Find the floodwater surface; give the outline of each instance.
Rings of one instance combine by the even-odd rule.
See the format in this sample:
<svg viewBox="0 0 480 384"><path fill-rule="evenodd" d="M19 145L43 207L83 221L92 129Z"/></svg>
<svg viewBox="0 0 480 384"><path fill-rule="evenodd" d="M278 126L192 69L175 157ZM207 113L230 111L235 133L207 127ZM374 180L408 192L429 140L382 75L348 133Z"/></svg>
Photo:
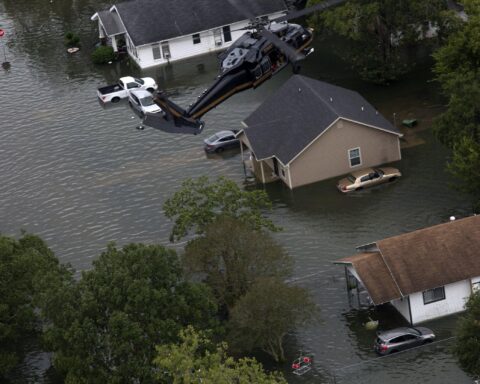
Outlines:
<svg viewBox="0 0 480 384"><path fill-rule="evenodd" d="M229 152L222 156L205 156L202 139L218 130L241 127L240 123L292 74L286 70L256 90L249 90L233 97L205 116L206 128L200 136L172 135L151 129L137 130L139 120L125 103L102 108L96 97L96 88L125 75L153 76L174 101L186 107L216 77L217 61L214 55L197 58L169 66L143 71L125 62L96 67L89 60L97 30L90 18L94 10L111 3L88 0L3 0L0 4L0 27L7 32L0 42L12 67L7 71L0 69L0 233L17 236L22 228L43 237L62 262L69 263L78 270L86 270L111 240L121 245L131 242L159 243L167 245L171 222L163 216L162 205L179 187L183 179L200 175L227 176L242 185L244 176L239 152ZM397 183L347 196L337 192L334 179L290 191L279 182L264 187L275 205L270 217L285 230L275 236L296 260L294 282L308 288L321 310L319 318L297 329L287 339L287 356L291 361L302 351L314 354L314 370L302 377L292 376L288 363L280 367L292 383L470 383L471 379L460 369L451 353L452 333L456 317L451 317L428 323L442 341L427 347L378 360L372 350L374 334L362 328L369 315L380 320L380 328L403 324L398 314L387 309L368 312L352 309L347 298L343 269L331 262L355 253L355 246L445 221L452 215L464 216L470 213L468 199L449 188L450 180L444 169L448 153L427 130L417 133L426 144L403 150L403 160L395 164L404 175ZM426 63L419 65L415 72L389 87L379 87L363 83L334 55L328 42L316 42L316 51L303 64L303 74L357 90L389 119L412 117L419 119L419 130L429 125L442 103ZM46 356L34 352L19 370L20 383L36 373L41 375L46 365ZM67 55L63 40L69 30L81 35L82 49L74 55Z"/></svg>

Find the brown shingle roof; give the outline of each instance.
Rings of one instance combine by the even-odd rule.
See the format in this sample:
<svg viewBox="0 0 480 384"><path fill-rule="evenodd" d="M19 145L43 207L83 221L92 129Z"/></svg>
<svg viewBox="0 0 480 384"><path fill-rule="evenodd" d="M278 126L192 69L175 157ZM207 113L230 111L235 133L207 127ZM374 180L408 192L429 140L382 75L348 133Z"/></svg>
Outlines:
<svg viewBox="0 0 480 384"><path fill-rule="evenodd" d="M417 292L442 286L474 277L480 276L480 215L478 215L442 224L381 240L376 242L379 252L361 253L338 261L352 264L360 277L375 304L378 304Z"/></svg>
<svg viewBox="0 0 480 384"><path fill-rule="evenodd" d="M472 216L382 240L376 242L385 262L391 270L398 285L403 295L419 292L474 277L480 275L480 216Z"/></svg>
<svg viewBox="0 0 480 384"><path fill-rule="evenodd" d="M375 305L381 304L402 296L379 252L374 252L372 253L362 253L339 260L338 262L352 264L361 279L371 298Z"/></svg>

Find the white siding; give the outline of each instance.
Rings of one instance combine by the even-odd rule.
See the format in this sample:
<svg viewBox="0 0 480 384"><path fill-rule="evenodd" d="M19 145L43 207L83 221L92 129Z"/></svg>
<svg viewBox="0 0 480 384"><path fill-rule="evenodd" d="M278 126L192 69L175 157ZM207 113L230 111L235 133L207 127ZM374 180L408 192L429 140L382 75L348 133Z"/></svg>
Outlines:
<svg viewBox="0 0 480 384"><path fill-rule="evenodd" d="M391 301L391 303L404 318L409 322L410 322L410 318L409 303L408 296L404 298Z"/></svg>
<svg viewBox="0 0 480 384"><path fill-rule="evenodd" d="M471 285L470 280L471 279L451 284L445 286L445 299L424 305L422 292L415 293L410 296L410 300L412 316L412 323L414 324L436 318L463 311L465 303L468 299L471 293Z"/></svg>
<svg viewBox="0 0 480 384"><path fill-rule="evenodd" d="M250 23L246 20L230 25L232 40L228 42L224 42L223 29L221 34L222 38L222 45L216 45L214 39L214 29L198 32L202 41L198 44L193 44L193 34L179 37L168 40L171 55L170 62L172 62L212 52L223 50L227 48L247 31L237 30L244 27ZM137 46L138 59L132 57L141 68L146 68L167 63L166 59L162 58L158 60L153 59L152 44ZM268 16L272 19L283 15L283 13L278 13ZM162 42L157 42L154 44L159 44Z"/></svg>

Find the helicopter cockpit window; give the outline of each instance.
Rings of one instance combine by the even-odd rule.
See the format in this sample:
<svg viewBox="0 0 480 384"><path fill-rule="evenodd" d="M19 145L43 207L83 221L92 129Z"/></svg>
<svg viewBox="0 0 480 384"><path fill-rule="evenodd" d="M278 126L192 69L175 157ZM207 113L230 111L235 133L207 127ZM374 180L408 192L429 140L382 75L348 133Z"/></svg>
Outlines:
<svg viewBox="0 0 480 384"><path fill-rule="evenodd" d="M258 65L253 69L253 73L256 79L260 78L262 75L262 71L260 65Z"/></svg>
<svg viewBox="0 0 480 384"><path fill-rule="evenodd" d="M269 57L267 56L263 58L261 62L261 68L263 72L267 72L271 67L271 63Z"/></svg>

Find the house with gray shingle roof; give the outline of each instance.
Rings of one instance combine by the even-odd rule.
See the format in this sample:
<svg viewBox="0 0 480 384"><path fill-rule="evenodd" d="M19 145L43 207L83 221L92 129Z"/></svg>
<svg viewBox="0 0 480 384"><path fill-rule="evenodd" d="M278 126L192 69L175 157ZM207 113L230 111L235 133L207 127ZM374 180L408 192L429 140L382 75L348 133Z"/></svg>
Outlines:
<svg viewBox="0 0 480 384"><path fill-rule="evenodd" d="M358 253L334 262L344 266L349 294L356 295L360 304L380 305L390 303L409 322L413 324L459 312L465 310L465 303L473 292L480 291L480 215L456 220L377 241L357 248Z"/></svg>
<svg viewBox="0 0 480 384"><path fill-rule="evenodd" d="M99 36L103 42L108 42L117 52L119 42L125 43L129 54L132 58L141 68L145 68L198 55L225 49L244 33L244 29L249 23L246 17L239 9L234 0L131 0L118 3L105 10L96 12L90 19L98 22ZM242 8L249 10L251 14L260 17L276 18L284 14L286 10L286 6L283 0L241 0Z"/></svg>
<svg viewBox="0 0 480 384"><path fill-rule="evenodd" d="M243 122L244 128L238 135L240 140L251 152L249 165L257 178L264 183L279 179L292 189L296 187L342 175L358 169L401 160L400 141L401 133L357 92L299 75L294 75L274 94L270 97Z"/></svg>

